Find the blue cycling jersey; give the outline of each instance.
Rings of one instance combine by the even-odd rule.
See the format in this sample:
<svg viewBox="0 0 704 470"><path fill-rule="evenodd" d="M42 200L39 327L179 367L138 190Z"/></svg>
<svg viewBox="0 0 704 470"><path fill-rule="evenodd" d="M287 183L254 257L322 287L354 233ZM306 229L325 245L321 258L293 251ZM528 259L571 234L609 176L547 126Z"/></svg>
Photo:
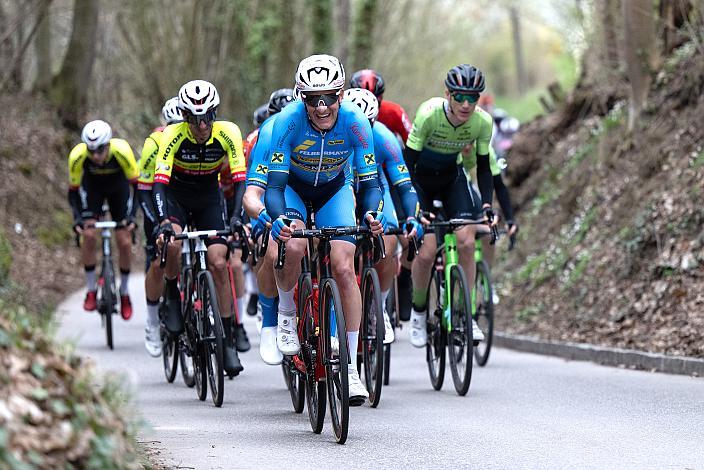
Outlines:
<svg viewBox="0 0 704 470"><path fill-rule="evenodd" d="M378 185L377 170L372 131L369 122L357 105L349 102L341 102L336 122L330 130L323 132L314 129L308 117L305 104L300 101L286 107L279 113L273 126L268 165L268 183L265 201L269 213L274 219L284 213L286 202L284 196L284 190L287 184L307 199L312 192L333 194L335 187L344 187L351 172L351 162L357 168L361 191L364 195L359 202L364 210L380 210L381 192Z"/></svg>

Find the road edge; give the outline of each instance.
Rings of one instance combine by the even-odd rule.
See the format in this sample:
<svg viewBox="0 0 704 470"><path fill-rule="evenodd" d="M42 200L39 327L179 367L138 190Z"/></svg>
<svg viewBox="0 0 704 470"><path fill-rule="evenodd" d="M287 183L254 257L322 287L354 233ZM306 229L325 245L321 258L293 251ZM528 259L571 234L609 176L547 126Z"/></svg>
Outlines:
<svg viewBox="0 0 704 470"><path fill-rule="evenodd" d="M559 357L571 360L586 361L614 367L622 367L681 375L704 377L704 359L672 356L662 354L592 345L584 343L576 343L546 340L531 336L510 334L502 332L494 332L494 346L525 352Z"/></svg>

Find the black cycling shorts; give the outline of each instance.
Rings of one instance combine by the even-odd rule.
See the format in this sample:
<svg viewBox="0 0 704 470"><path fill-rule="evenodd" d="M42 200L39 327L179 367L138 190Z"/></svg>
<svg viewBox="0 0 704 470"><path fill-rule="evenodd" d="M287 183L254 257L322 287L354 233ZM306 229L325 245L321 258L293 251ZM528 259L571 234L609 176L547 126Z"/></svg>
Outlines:
<svg viewBox="0 0 704 470"><path fill-rule="evenodd" d="M185 193L174 191L167 187L167 208L170 221L183 227L189 226L191 230L225 230L227 226L226 219L226 209L219 189L207 191L200 193ZM226 240L221 237L206 239L206 245L219 244L227 245Z"/></svg>
<svg viewBox="0 0 704 470"><path fill-rule="evenodd" d="M102 208L104 201L107 200L109 209L112 219L117 222L124 220L131 211L130 205L134 203L133 199L130 196L130 184L126 179L122 178L109 185L98 185L84 182L79 191L81 203L81 215L83 219L97 219L104 215Z"/></svg>
<svg viewBox="0 0 704 470"><path fill-rule="evenodd" d="M445 215L450 218L466 218L475 219L480 217L481 211L481 199L473 188L469 184L462 166L458 167L446 170L433 170L421 168L416 168L415 175L415 186L421 210L433 212L437 211L433 206L433 200L438 200L442 202Z"/></svg>

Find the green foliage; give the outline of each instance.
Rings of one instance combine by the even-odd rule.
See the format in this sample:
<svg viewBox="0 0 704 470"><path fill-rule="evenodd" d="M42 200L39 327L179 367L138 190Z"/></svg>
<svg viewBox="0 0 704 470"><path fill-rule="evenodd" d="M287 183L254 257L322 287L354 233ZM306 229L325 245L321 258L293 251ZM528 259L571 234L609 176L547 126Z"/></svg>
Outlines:
<svg viewBox="0 0 704 470"><path fill-rule="evenodd" d="M579 281L583 279L585 271L591 260L591 253L588 251L583 251L578 253L576 262L571 270L567 270L567 274L566 279L562 286L563 291L569 289Z"/></svg>
<svg viewBox="0 0 704 470"><path fill-rule="evenodd" d="M516 320L523 322L527 322L540 313L546 307L541 303L537 305L530 305L523 308L516 313Z"/></svg>
<svg viewBox="0 0 704 470"><path fill-rule="evenodd" d="M12 263L12 247L9 241L6 237L1 227L0 230L0 286L3 286L7 284L9 280L9 276Z"/></svg>
<svg viewBox="0 0 704 470"><path fill-rule="evenodd" d="M504 109L512 116L517 118L520 122L524 123L529 121L542 114L544 111L538 100L539 96L544 95L545 88L542 86L530 89L526 93L519 97L511 96L497 96L495 99L496 106Z"/></svg>
<svg viewBox="0 0 704 470"><path fill-rule="evenodd" d="M47 248L53 248L59 246L64 246L72 241L74 234L72 230L73 223L72 216L67 210L56 209L53 214L53 223L46 226L40 227L37 231L37 237L42 244Z"/></svg>

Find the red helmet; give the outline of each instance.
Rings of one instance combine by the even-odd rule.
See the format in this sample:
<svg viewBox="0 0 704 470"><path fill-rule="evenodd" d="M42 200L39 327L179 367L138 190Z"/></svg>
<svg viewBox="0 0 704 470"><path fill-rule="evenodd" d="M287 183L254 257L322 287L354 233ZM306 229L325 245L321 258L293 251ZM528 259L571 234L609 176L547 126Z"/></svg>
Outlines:
<svg viewBox="0 0 704 470"><path fill-rule="evenodd" d="M377 98L384 93L385 85L383 78L378 72L370 69L363 69L354 73L350 80L350 88L363 88L372 92Z"/></svg>

